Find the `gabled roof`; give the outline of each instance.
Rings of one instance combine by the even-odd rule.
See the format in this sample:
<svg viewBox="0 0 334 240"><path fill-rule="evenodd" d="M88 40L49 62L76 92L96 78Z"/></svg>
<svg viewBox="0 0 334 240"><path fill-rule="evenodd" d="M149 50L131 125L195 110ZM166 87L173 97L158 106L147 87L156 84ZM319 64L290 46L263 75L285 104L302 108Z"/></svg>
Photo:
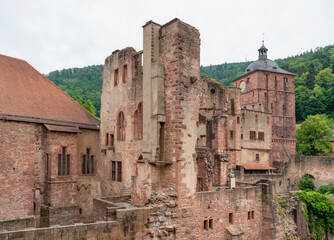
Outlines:
<svg viewBox="0 0 334 240"><path fill-rule="evenodd" d="M95 129L99 129L99 120L97 119L85 109L49 80L40 73L24 60L18 59L0 54L0 118L5 119L19 121L45 123Z"/></svg>

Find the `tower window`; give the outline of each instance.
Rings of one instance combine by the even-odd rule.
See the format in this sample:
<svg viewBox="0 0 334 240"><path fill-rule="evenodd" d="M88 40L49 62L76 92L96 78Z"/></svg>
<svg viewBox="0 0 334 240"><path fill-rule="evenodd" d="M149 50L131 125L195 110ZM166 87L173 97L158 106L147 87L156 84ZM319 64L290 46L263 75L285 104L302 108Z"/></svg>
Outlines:
<svg viewBox="0 0 334 240"><path fill-rule="evenodd" d="M255 115L255 120L257 124L258 122L258 115Z"/></svg>
<svg viewBox="0 0 334 240"><path fill-rule="evenodd" d="M256 154L256 162L259 162L259 154Z"/></svg>
<svg viewBox="0 0 334 240"><path fill-rule="evenodd" d="M256 132L254 131L250 131L250 140L256 140Z"/></svg>
<svg viewBox="0 0 334 240"><path fill-rule="evenodd" d="M234 132L232 131L230 131L230 139L233 139L234 135Z"/></svg>
<svg viewBox="0 0 334 240"><path fill-rule="evenodd" d="M264 132L258 132L258 140L263 141L264 141Z"/></svg>

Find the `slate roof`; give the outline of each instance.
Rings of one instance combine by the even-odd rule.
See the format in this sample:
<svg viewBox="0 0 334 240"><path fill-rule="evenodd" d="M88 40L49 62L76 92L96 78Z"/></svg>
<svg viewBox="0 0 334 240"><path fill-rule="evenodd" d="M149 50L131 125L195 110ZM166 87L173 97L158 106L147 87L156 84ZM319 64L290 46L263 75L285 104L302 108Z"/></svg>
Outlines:
<svg viewBox="0 0 334 240"><path fill-rule="evenodd" d="M30 122L44 123L57 125L81 127L82 128L99 129L99 120L97 119L85 109L54 84L25 61L23 60L3 55L0 54L0 119Z"/></svg>

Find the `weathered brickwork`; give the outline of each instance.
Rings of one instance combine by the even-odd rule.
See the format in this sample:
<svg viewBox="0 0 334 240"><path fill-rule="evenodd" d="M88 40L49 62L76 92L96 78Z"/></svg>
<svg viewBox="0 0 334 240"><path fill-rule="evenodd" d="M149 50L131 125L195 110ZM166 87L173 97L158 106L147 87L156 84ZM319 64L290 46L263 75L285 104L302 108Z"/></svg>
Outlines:
<svg viewBox="0 0 334 240"><path fill-rule="evenodd" d="M0 201L0 220L17 218L34 215L34 195L33 191L34 185L34 171L35 137L36 125L32 124L18 123L6 121L0 121L0 149L1 155L0 160L1 164L0 173L0 190L1 194Z"/></svg>
<svg viewBox="0 0 334 240"><path fill-rule="evenodd" d="M291 158L288 168L284 168L291 155L295 154L294 75L276 68L276 64L260 54L259 59L266 61L274 70L249 69L234 82L234 87L227 87L204 76L200 76L200 35L199 30L177 19L162 25L149 21L143 27L143 51L137 51L130 47L115 51L105 59L101 103L101 126L94 118L90 123L80 124L56 121L40 122L40 118L34 118L35 123L18 123L28 119L15 119L0 122L0 149L4 153L1 159L5 164L0 173L1 189L9 198L0 198L0 203L3 207L0 211L0 231L15 231L0 234L0 239L82 239L275 239L279 240L284 238L286 220L280 216L276 192L283 194L294 188L299 177L306 172L315 177L317 185L329 181L320 171L331 172L332 166L330 161L307 161L302 157ZM47 227L42 229L18 230L27 227ZM279 174L276 168L283 169Z"/></svg>

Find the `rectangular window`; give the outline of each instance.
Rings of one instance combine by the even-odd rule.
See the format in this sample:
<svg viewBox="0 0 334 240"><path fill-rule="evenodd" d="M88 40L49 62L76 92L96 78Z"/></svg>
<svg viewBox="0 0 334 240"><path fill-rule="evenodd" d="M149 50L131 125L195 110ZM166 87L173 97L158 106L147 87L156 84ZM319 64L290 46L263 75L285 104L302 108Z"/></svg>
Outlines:
<svg viewBox="0 0 334 240"><path fill-rule="evenodd" d="M114 147L114 134L110 134L110 146Z"/></svg>
<svg viewBox="0 0 334 240"><path fill-rule="evenodd" d="M251 211L251 216L253 220L254 218L254 211Z"/></svg>
<svg viewBox="0 0 334 240"><path fill-rule="evenodd" d="M58 176L63 176L68 175L69 177L70 173L70 155L68 154L66 154L66 147L63 147L62 150L62 154L58 154Z"/></svg>
<svg viewBox="0 0 334 240"><path fill-rule="evenodd" d="M237 122L239 125L240 121L240 117L237 117Z"/></svg>
<svg viewBox="0 0 334 240"><path fill-rule="evenodd" d="M258 115L255 115L255 120L257 124L258 122Z"/></svg>
<svg viewBox="0 0 334 240"><path fill-rule="evenodd" d="M112 161L112 174L111 179L112 181L116 181L116 162L114 161Z"/></svg>
<svg viewBox="0 0 334 240"><path fill-rule="evenodd" d="M127 81L127 73L128 73L127 69L127 65L126 63L123 67L123 72L122 79L123 83L126 83Z"/></svg>
<svg viewBox="0 0 334 240"><path fill-rule="evenodd" d="M250 81L250 78L247 78L246 84L247 83L251 82Z"/></svg>
<svg viewBox="0 0 334 240"><path fill-rule="evenodd" d="M264 132L258 132L258 140L263 141L264 141Z"/></svg>
<svg viewBox="0 0 334 240"><path fill-rule="evenodd" d="M259 154L256 154L256 162L259 162Z"/></svg>
<svg viewBox="0 0 334 240"><path fill-rule="evenodd" d="M248 212L248 220L252 219L251 218L251 212Z"/></svg>
<svg viewBox="0 0 334 240"><path fill-rule="evenodd" d="M92 154L91 159L91 174L94 174L94 157Z"/></svg>
<svg viewBox="0 0 334 240"><path fill-rule="evenodd" d="M207 224L207 220L204 220L203 228L204 230L208 230Z"/></svg>
<svg viewBox="0 0 334 240"><path fill-rule="evenodd" d="M86 166L87 170L87 174L91 173L90 172L90 163L89 165L90 159L90 149L88 149L86 150L87 156L86 154L87 158Z"/></svg>
<svg viewBox="0 0 334 240"><path fill-rule="evenodd" d="M243 141L243 134L241 134L241 138Z"/></svg>
<svg viewBox="0 0 334 240"><path fill-rule="evenodd" d="M117 162L117 181L120 182L122 181L122 162Z"/></svg>
<svg viewBox="0 0 334 240"><path fill-rule="evenodd" d="M67 158L67 175L70 175L70 156L68 153Z"/></svg>
<svg viewBox="0 0 334 240"><path fill-rule="evenodd" d="M84 154L82 157L82 174L86 174L86 157Z"/></svg>
<svg viewBox="0 0 334 240"><path fill-rule="evenodd" d="M242 120L245 121L245 113L242 113Z"/></svg>
<svg viewBox="0 0 334 240"><path fill-rule="evenodd" d="M250 131L250 140L256 140L256 132L254 131Z"/></svg>
<svg viewBox="0 0 334 240"><path fill-rule="evenodd" d="M66 163L66 148L63 147L62 154L62 174L60 175L65 175Z"/></svg>
<svg viewBox="0 0 334 240"><path fill-rule="evenodd" d="M61 154L58 154L58 176L59 176L63 175L61 173Z"/></svg>
<svg viewBox="0 0 334 240"><path fill-rule="evenodd" d="M45 173L47 177L49 174L49 155L47 152L46 156L45 169Z"/></svg>
<svg viewBox="0 0 334 240"><path fill-rule="evenodd" d="M229 213L229 224L233 224L233 213Z"/></svg>
<svg viewBox="0 0 334 240"><path fill-rule="evenodd" d="M118 84L118 69L115 69L114 72L114 86L117 86Z"/></svg>
<svg viewBox="0 0 334 240"><path fill-rule="evenodd" d="M234 135L233 131L230 131L230 139L233 139Z"/></svg>
<svg viewBox="0 0 334 240"><path fill-rule="evenodd" d="M105 141L105 145L108 146L109 146L109 133L106 133Z"/></svg>
<svg viewBox="0 0 334 240"><path fill-rule="evenodd" d="M234 99L231 99L231 114L235 114L235 108Z"/></svg>
<svg viewBox="0 0 334 240"><path fill-rule="evenodd" d="M213 229L213 219L209 219L209 229Z"/></svg>

